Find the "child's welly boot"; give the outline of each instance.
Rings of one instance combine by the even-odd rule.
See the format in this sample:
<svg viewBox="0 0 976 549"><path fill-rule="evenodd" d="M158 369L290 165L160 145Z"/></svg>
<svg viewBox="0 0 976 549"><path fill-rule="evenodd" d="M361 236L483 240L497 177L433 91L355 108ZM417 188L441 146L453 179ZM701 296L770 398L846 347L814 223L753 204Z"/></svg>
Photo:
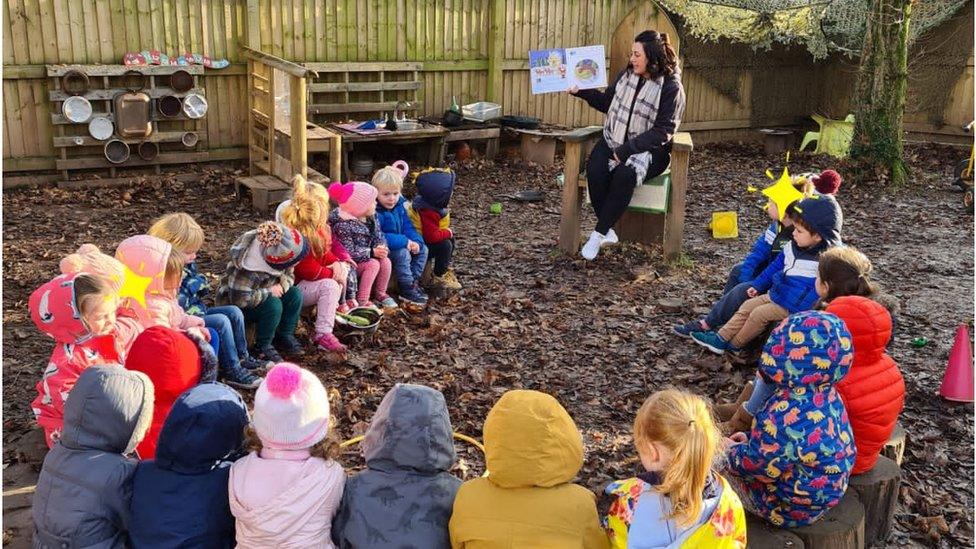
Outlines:
<svg viewBox="0 0 976 549"><path fill-rule="evenodd" d="M714 411L716 418L720 421L729 421L739 407L750 398L755 384L750 380L744 387L737 398L735 402L715 404Z"/></svg>

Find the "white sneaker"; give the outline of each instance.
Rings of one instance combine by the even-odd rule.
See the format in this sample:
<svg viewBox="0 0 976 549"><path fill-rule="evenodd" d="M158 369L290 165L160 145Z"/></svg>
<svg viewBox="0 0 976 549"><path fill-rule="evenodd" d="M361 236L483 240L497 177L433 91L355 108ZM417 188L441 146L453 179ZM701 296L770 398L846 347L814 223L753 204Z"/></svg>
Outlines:
<svg viewBox="0 0 976 549"><path fill-rule="evenodd" d="M604 239L601 243L601 247L619 243L619 238L611 227Z"/></svg>
<svg viewBox="0 0 976 549"><path fill-rule="evenodd" d="M593 259L597 256L602 243L605 239L605 236L593 230L588 240L581 249L581 256L588 261Z"/></svg>

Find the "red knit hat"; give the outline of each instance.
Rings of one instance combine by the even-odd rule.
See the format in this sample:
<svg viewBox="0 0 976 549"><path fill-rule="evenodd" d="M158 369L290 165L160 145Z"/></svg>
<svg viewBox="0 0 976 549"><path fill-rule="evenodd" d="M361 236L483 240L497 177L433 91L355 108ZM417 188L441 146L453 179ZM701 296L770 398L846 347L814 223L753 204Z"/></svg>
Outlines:
<svg viewBox="0 0 976 549"><path fill-rule="evenodd" d="M125 362L126 369L145 373L153 383L155 396L154 411L151 425L144 439L137 447L140 458L149 459L155 456L157 439L170 409L180 394L198 383L201 375L201 359L197 345L184 334L162 326L154 326L141 333L134 342Z"/></svg>
<svg viewBox="0 0 976 549"><path fill-rule="evenodd" d="M818 176L812 178L816 191L821 194L832 195L837 193L842 183L842 179L839 173L831 169L829 169L824 171Z"/></svg>

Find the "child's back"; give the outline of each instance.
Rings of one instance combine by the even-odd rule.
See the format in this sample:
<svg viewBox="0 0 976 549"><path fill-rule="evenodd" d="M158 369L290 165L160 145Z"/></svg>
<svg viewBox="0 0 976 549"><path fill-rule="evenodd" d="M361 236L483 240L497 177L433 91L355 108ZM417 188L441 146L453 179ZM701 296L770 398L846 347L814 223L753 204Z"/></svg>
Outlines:
<svg viewBox="0 0 976 549"><path fill-rule="evenodd" d="M451 542L454 548L503 548L516 547L605 548L608 541L600 526L593 493L571 482L583 464L583 448L581 435L567 412L552 396L530 390L514 390L506 393L491 410L484 424L486 460L490 476L465 482L458 491L450 523Z"/></svg>
<svg viewBox="0 0 976 549"><path fill-rule="evenodd" d="M450 547L448 527L455 495L462 482L448 472L456 460L450 420L443 394L433 389L419 385L397 384L383 399L366 433L362 448L368 468L346 482L342 506L333 526L333 538L340 548L381 548L393 545L402 548L433 549Z"/></svg>
<svg viewBox="0 0 976 549"><path fill-rule="evenodd" d="M241 447L243 431L248 422L247 411L239 394L223 384L207 383L186 391L174 404L159 437L155 460L140 462L136 470L133 485L131 538L134 546L144 548L198 547L203 548L230 548L235 546L235 528L227 497L230 460Z"/></svg>
<svg viewBox="0 0 976 549"><path fill-rule="evenodd" d="M33 509L35 529L33 547L125 548L129 546L127 531L130 523L129 513L132 479L136 466L136 461L123 455L131 452L147 430L152 416L153 402L152 384L144 374L125 370L119 366L94 366L81 374L65 406L64 430L58 442L47 455L37 484Z"/></svg>

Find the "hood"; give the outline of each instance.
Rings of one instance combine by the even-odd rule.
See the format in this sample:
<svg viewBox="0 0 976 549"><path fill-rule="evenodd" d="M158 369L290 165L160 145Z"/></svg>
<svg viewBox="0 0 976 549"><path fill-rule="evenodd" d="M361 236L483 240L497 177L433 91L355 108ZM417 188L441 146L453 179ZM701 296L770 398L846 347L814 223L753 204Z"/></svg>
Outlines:
<svg viewBox="0 0 976 549"><path fill-rule="evenodd" d="M143 331L135 340L126 358L125 365L126 369L145 373L154 384L157 406L174 402L181 393L198 382L201 374L201 359L196 344L184 334L162 326L154 326Z"/></svg>
<svg viewBox="0 0 976 549"><path fill-rule="evenodd" d="M456 176L453 171L448 168L430 168L420 173L416 178L417 194L414 200L414 207L442 210L448 207L456 182Z"/></svg>
<svg viewBox="0 0 976 549"><path fill-rule="evenodd" d="M147 289L147 293L164 294L164 278L167 261L173 245L163 240L149 235L137 235L126 239L119 244L115 254L117 259L137 275L152 279Z"/></svg>
<svg viewBox="0 0 976 549"><path fill-rule="evenodd" d="M60 343L80 344L90 339L92 334L82 320L80 311L76 304L74 285L74 279L82 273L73 273L59 276L44 284L32 293L29 299L29 308L32 320L38 329Z"/></svg>
<svg viewBox="0 0 976 549"><path fill-rule="evenodd" d="M160 434L156 450L156 463L158 467L184 474L198 474L211 470L222 460L241 448L244 429L249 421L248 414L241 396L228 386L215 382L196 386L183 393L173 405Z"/></svg>
<svg viewBox="0 0 976 549"><path fill-rule="evenodd" d="M806 386L821 390L835 384L847 374L853 360L851 335L843 321L833 314L817 311L808 311L789 316L774 329L766 343L760 361L760 368L765 378L781 386L795 387Z"/></svg>
<svg viewBox="0 0 976 549"><path fill-rule="evenodd" d="M148 430L153 415L154 395L152 383L145 374L126 370L118 365L90 366L81 375L72 390L64 408L64 429L59 443L68 448L78 450L98 450L111 453L126 454L132 452Z"/></svg>
<svg viewBox="0 0 976 549"><path fill-rule="evenodd" d="M891 338L892 328L892 321L888 310L880 304L868 298L860 296L845 296L834 299L826 308L826 312L833 314L842 320L852 335L854 356L854 362L859 363L874 363L882 357Z"/></svg>
<svg viewBox="0 0 976 549"><path fill-rule="evenodd" d="M576 476L583 463L583 447L581 434L570 416L554 397L537 391L527 390L513 390L505 393L493 407L486 418L483 431L487 467L490 472L489 478L492 483L504 488L531 487L550 487L569 482Z"/></svg>
<svg viewBox="0 0 976 549"><path fill-rule="evenodd" d="M800 201L795 207L800 216L824 241L817 248L827 248L842 245L841 235L843 220L843 215L839 204L833 197L826 195L816 195Z"/></svg>
<svg viewBox="0 0 976 549"><path fill-rule="evenodd" d="M457 458L452 437L453 432L444 396L438 391L425 386L410 384L396 384L384 397L377 410L365 435L362 450L369 468L386 472L405 469L431 474L448 471L454 464Z"/></svg>

